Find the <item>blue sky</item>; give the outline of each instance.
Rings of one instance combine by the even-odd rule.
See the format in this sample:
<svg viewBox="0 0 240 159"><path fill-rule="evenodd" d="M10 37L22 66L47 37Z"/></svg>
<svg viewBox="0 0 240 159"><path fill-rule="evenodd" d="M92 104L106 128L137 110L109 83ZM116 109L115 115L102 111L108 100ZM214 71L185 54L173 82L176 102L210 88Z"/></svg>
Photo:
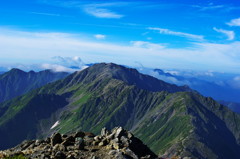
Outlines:
<svg viewBox="0 0 240 159"><path fill-rule="evenodd" d="M73 63L85 61L85 63L104 62L112 62L132 66L136 66L140 63L146 67L173 69L185 69L240 73L240 1L236 0L207 0L203 1L197 0L173 0L170 2L166 0L142 1L117 1L61 0L9 0L0 2L0 67L12 67L30 65L39 65L43 68L49 68L63 65L60 59L67 59L69 65L69 59L72 59Z"/></svg>

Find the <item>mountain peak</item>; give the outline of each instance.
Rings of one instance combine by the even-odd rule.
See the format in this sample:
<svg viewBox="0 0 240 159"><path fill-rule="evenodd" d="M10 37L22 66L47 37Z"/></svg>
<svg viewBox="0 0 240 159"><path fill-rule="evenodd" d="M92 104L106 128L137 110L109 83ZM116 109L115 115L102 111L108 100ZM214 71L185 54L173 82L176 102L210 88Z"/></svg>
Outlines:
<svg viewBox="0 0 240 159"><path fill-rule="evenodd" d="M134 85L141 89L147 90L155 92L160 91L176 92L183 91L191 91L188 87L182 86L184 87L179 87L173 84L170 84L151 76L139 73L136 69L130 68L124 67L126 66L119 65L112 63L98 63L100 64L95 64L92 66L82 71L76 73L80 76L79 78L83 79L83 77L81 76L88 77L88 81L92 81L98 79L102 80L107 78L111 78L119 80L124 82L129 85Z"/></svg>
<svg viewBox="0 0 240 159"><path fill-rule="evenodd" d="M6 73L26 73L26 72L20 69L16 68L12 68L9 72Z"/></svg>

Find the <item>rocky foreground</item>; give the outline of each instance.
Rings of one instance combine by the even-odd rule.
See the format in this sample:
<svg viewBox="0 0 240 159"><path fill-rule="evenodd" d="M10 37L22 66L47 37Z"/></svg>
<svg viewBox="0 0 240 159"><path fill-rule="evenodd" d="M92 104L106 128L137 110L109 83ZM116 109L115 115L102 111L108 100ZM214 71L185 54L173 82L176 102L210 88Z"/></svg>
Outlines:
<svg viewBox="0 0 240 159"><path fill-rule="evenodd" d="M23 158L27 158L31 159L35 158L44 159L154 159L158 157L145 145L137 138L131 133L125 130L121 127L117 127L110 131L106 130L106 128L103 128L100 135L95 136L94 134L86 132L79 132L72 134L66 135L62 135L58 133L54 133L51 137L44 140L37 140L25 141L19 145L14 148L9 149L4 151L0 151L0 158L8 158L20 156Z"/></svg>

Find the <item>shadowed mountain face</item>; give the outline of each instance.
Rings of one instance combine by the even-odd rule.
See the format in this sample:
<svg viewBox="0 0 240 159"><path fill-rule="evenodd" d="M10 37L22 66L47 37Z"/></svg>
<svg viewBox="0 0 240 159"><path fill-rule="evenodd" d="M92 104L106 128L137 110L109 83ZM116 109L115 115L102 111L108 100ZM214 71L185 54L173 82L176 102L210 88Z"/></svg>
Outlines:
<svg viewBox="0 0 240 159"><path fill-rule="evenodd" d="M63 133L67 133L80 130L88 131L99 133L104 126L110 129L116 126L121 126L130 130L145 143L156 153L162 156L168 157L177 156L199 158L239 158L240 144L240 116L210 98L206 98L186 87L178 87L139 73L135 70L114 64L108 64L103 63L96 64L82 71L74 73L63 79L47 85L15 99L4 103L0 105L0 149L4 149L15 145L26 139L39 138L47 136L56 131ZM26 120L28 124L21 124L25 122Z"/></svg>
<svg viewBox="0 0 240 159"><path fill-rule="evenodd" d="M29 71L31 72L25 72L21 70L17 69L13 69L1 75L0 76L0 102L2 102L13 98L26 93L36 88L38 88L46 84L63 78L67 76L69 74L67 73L55 73L48 70L43 71L39 72Z"/></svg>

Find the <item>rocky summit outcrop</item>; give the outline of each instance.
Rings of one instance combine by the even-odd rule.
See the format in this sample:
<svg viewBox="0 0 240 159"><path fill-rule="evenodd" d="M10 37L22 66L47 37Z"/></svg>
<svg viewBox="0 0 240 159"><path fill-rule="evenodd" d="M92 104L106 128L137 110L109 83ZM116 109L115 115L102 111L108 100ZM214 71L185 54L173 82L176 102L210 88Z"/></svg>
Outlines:
<svg viewBox="0 0 240 159"><path fill-rule="evenodd" d="M55 133L50 137L43 140L37 140L25 141L19 145L13 148L4 151L0 151L0 158L5 158L9 157L20 156L25 157L31 159L35 158L44 159L107 159L154 159L158 157L145 145L137 138L131 133L125 130L121 127L117 127L110 131L105 128L103 128L100 135L95 136L94 134L87 132L78 132L71 134L66 135L62 135L59 133Z"/></svg>

